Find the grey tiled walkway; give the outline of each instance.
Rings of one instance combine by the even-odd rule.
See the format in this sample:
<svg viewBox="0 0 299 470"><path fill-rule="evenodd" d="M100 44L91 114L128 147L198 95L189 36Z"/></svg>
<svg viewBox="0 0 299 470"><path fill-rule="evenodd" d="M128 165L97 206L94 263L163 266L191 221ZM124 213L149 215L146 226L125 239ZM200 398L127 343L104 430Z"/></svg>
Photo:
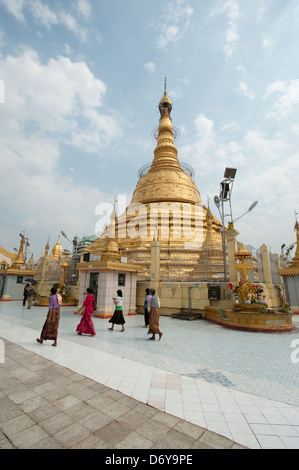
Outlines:
<svg viewBox="0 0 299 470"><path fill-rule="evenodd" d="M67 422L65 429L75 424L74 431L90 420L85 416L70 416L69 409L83 404L87 411L94 411L96 401L92 393L97 389L105 391L100 394L103 399L110 388L108 403L97 405L100 413L121 425L128 428L129 422L123 422L123 417L132 421L134 412L127 415L129 406L120 407L119 400L136 404L137 417L143 416L145 411L153 413L147 425L153 425L151 433L144 431L137 421L134 435L140 448L145 438L154 446L178 445L174 436L190 425L201 436L191 436L193 440L188 442L187 447L192 448L196 441L206 445L207 431L224 443L233 442L252 449L299 449L299 352L295 350L299 345L299 315L292 317L297 330L290 333L278 334L256 333L229 330L202 320L189 322L165 317L160 317L160 327L164 334L161 341L148 341L142 315L126 317L126 332L120 333L116 327L114 332L108 331L108 320L93 318L97 336L92 338L76 335L76 327L80 319L74 312L74 308L62 308L59 329L58 348L52 348L49 342L41 346L35 340L42 328L47 312L47 308L35 307L30 310L24 309L21 302L0 302L0 336L12 344L22 347L24 357L34 354L28 363L36 361L36 370L22 371L23 363L13 364L19 376L9 378L20 390L17 406L28 400L38 409L46 405L45 400L56 393L64 393L69 388L69 392L50 403L52 411L56 411L58 403L61 407L58 422L54 416L45 416L55 428L64 417L62 413L67 413L71 422ZM41 368L38 362L47 360L55 372L54 376L39 375L36 371L49 368L44 362ZM130 449L135 443L130 435L130 444L121 436L115 445L125 442ZM94 433L97 439L104 440L108 432L101 435L99 426ZM11 400L13 386L8 395L0 391L2 398ZM118 412L109 408L113 400L118 408ZM165 432L155 432L157 425L156 420ZM31 379L34 387L30 392L26 389ZM30 394L26 401L22 395L22 389ZM59 377L67 376L60 384L57 374L59 368ZM171 444L166 439L169 431L172 435ZM167 418L171 422L170 426L163 421ZM76 383L69 382L70 378L75 378ZM36 420L36 424L40 429L41 423ZM41 386L47 384L46 391ZM209 437L208 446L213 441ZM43 399L40 406L40 394Z"/></svg>
<svg viewBox="0 0 299 470"><path fill-rule="evenodd" d="M242 447L231 440L149 406L98 383L5 340L5 363L0 365L0 449L173 449L238 449Z"/></svg>

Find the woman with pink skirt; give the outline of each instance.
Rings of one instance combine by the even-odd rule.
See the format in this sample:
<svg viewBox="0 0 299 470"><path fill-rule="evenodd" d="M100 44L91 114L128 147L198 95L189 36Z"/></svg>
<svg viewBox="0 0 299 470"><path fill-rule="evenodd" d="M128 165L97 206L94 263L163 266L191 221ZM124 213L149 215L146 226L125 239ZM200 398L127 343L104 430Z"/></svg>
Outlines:
<svg viewBox="0 0 299 470"><path fill-rule="evenodd" d="M92 336L96 335L91 317L93 313L94 309L93 306L94 302L94 298L93 291L91 288L87 288L87 295L82 307L81 308L78 312L79 313L84 307L84 313L82 318L76 330L79 335L86 334Z"/></svg>

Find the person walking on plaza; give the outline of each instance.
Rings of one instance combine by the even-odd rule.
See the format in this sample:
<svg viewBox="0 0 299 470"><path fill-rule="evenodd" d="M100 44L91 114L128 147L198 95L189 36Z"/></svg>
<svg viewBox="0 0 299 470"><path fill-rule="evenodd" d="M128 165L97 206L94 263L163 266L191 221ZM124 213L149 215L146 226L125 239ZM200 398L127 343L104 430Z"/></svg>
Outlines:
<svg viewBox="0 0 299 470"><path fill-rule="evenodd" d="M28 289L30 286L30 284L27 284L24 289L23 294L23 306L25 306L27 298Z"/></svg>
<svg viewBox="0 0 299 470"><path fill-rule="evenodd" d="M27 292L27 309L31 309L31 308L35 294L35 290L33 286L32 285L28 287Z"/></svg>
<svg viewBox="0 0 299 470"><path fill-rule="evenodd" d="M115 310L113 315L111 319L110 318L109 323L112 323L112 327L107 329L111 331L113 331L114 327L115 324L119 325L123 325L122 326L121 332L125 331L125 330L124 326L125 322L122 309L123 301L123 297L122 292L121 290L117 290L117 296L116 298L112 298L114 302L115 306Z"/></svg>
<svg viewBox="0 0 299 470"><path fill-rule="evenodd" d="M155 340L155 335L157 334L159 335L159 339L160 341L163 334L160 330L159 327L160 305L160 301L156 293L155 289L151 288L150 291L152 297L150 301L150 306L149 325L149 329L147 334L152 334L152 336L148 339L151 340Z"/></svg>
<svg viewBox="0 0 299 470"><path fill-rule="evenodd" d="M94 309L94 298L93 291L91 288L87 288L87 294L82 307L79 309L78 314L84 307L84 312L80 322L76 330L79 335L86 334L91 336L95 336L96 334L93 323L91 317L93 313Z"/></svg>
<svg viewBox="0 0 299 470"><path fill-rule="evenodd" d="M52 346L57 347L58 328L60 319L60 305L58 301L57 290L54 286L51 290L51 295L49 299L49 309L46 321L43 327L40 337L35 340L42 345L44 340L54 340Z"/></svg>
<svg viewBox="0 0 299 470"><path fill-rule="evenodd" d="M146 293L146 294L144 306L144 317L145 325L143 326L144 328L149 326L149 321L150 305L150 301L152 297L151 293L150 295L150 290L149 288L145 289Z"/></svg>

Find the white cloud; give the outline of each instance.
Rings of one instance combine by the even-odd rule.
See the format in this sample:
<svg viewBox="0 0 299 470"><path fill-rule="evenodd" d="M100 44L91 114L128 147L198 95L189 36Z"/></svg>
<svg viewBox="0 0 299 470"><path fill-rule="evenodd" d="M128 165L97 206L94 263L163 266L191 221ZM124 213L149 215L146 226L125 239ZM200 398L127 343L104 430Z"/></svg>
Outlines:
<svg viewBox="0 0 299 470"><path fill-rule="evenodd" d="M218 5L211 10L210 15L212 17L225 13L227 17L228 23L228 28L225 33L225 43L223 47L223 50L226 57L227 58L233 55L238 41L239 41L238 26L238 22L240 17L240 13L239 2L236 0L226 0L225 2L221 1L218 4Z"/></svg>
<svg viewBox="0 0 299 470"><path fill-rule="evenodd" d="M238 130L240 127L238 123L234 120L227 124L223 124L220 128L221 131L225 131Z"/></svg>
<svg viewBox="0 0 299 470"><path fill-rule="evenodd" d="M59 172L63 157L62 148L66 149L68 144L76 147L81 153L81 158L87 160L87 152L99 156L102 149L119 136L121 132L117 116L100 113L107 87L101 80L95 77L84 62L74 62L64 57L58 57L43 64L35 50L25 50L19 56L0 58L0 76L4 79L6 86L6 103L0 106L0 117L2 124L0 140L1 174L12 176L3 179L0 188L0 197L10 209L10 213L18 222L23 230L30 214L30 220L35 220L35 230L46 230L51 234L51 225L70 232L79 231L88 233L95 228L90 225L94 209L104 196L97 188L83 186L76 172ZM66 212L70 218L66 227Z"/></svg>
<svg viewBox="0 0 299 470"><path fill-rule="evenodd" d="M273 47L273 41L272 39L268 37L264 37L262 41L262 44L265 49L269 49L269 48Z"/></svg>
<svg viewBox="0 0 299 470"><path fill-rule="evenodd" d="M255 200L260 201L256 210L251 214L238 222L236 227L240 234L239 239L258 247L269 240L270 235L269 223L272 228L271 242L278 247L282 244L283 238L287 239L292 227L289 223L290 214L286 208L298 207L298 191L299 155L295 147L284 134L278 132L272 137L267 132L254 129L249 129L240 141L230 139L226 144L217 133L217 124L202 113L195 118L196 133L190 137L190 144L180 148L180 159L191 164L195 171L195 176L204 202L205 194L218 194L217 179L220 183L225 167L237 168L237 175L235 180L232 201L234 218L244 213ZM230 126L222 126L221 130L226 130L225 137L229 137ZM293 134L298 133L298 125L293 128ZM212 205L213 213L218 216L216 208ZM232 122L232 129L237 124ZM253 222L255 230L251 231ZM283 227L279 231L277 227Z"/></svg>
<svg viewBox="0 0 299 470"><path fill-rule="evenodd" d="M286 88L286 83L282 81L276 81L267 87L266 92L264 96L264 98L266 98L272 94L278 92L285 91L287 87Z"/></svg>
<svg viewBox="0 0 299 470"><path fill-rule="evenodd" d="M106 86L101 80L96 79L84 62L73 62L68 58L60 56L55 59L50 59L46 65L42 64L36 52L30 49L15 57L9 56L0 62L0 68L6 87L8 109L5 110L11 114L11 118L21 125L24 121L29 122L34 122L40 131L55 132L61 133L70 129L86 109L95 109L102 105L102 99L106 92ZM99 127L99 132L103 131Z"/></svg>
<svg viewBox="0 0 299 470"><path fill-rule="evenodd" d="M185 78L180 78L178 79L178 83L176 87L171 89L168 93L169 95L172 99L181 97L183 92L182 90L189 84L189 78L187 77L183 77Z"/></svg>
<svg viewBox="0 0 299 470"><path fill-rule="evenodd" d="M272 95L279 95L279 97L273 105L273 111L267 114L267 118L273 118L277 120L280 120L284 118L292 112L294 108L299 102L299 79L295 79L288 82L286 81L277 81L268 86L265 93L264 98L266 100Z"/></svg>
<svg viewBox="0 0 299 470"><path fill-rule="evenodd" d="M48 29L50 29L52 25L58 24L58 20L57 16L55 12L51 11L48 5L43 3L39 0L29 0L28 5L29 6L33 16L36 21L37 22L44 26Z"/></svg>
<svg viewBox="0 0 299 470"><path fill-rule="evenodd" d="M77 21L71 14L64 11L60 11L59 14L59 22L65 26L68 30L72 32L83 42L87 41L87 36L88 36L87 32L84 28L80 27Z"/></svg>
<svg viewBox="0 0 299 470"><path fill-rule="evenodd" d="M299 125L293 125L291 129L292 135L297 136L295 137L299 137Z"/></svg>
<svg viewBox="0 0 299 470"><path fill-rule="evenodd" d="M253 157L255 159L260 162L264 161L281 161L282 155L288 155L291 151L291 146L287 140L282 136L278 134L272 139L267 138L266 134L262 132L258 131L248 131L245 137L244 142L246 146L248 151Z"/></svg>
<svg viewBox="0 0 299 470"><path fill-rule="evenodd" d="M3 5L4 5L9 12L19 21L20 21L24 22L25 20L23 13L23 9L25 1L26 0L1 0Z"/></svg>
<svg viewBox="0 0 299 470"><path fill-rule="evenodd" d="M156 68L155 63L154 63L150 61L150 62L145 63L144 66L145 70L147 70L150 74L151 72L151 74L155 72Z"/></svg>
<svg viewBox="0 0 299 470"><path fill-rule="evenodd" d="M237 93L244 96L245 97L251 100L254 100L255 98L255 93L251 90L249 89L247 84L245 82L241 81L238 88L237 89Z"/></svg>
<svg viewBox="0 0 299 470"><path fill-rule="evenodd" d="M194 11L190 6L185 4L185 0L176 0L176 3L167 4L164 8L163 19L159 24L157 28L159 32L158 37L156 41L156 45L158 49L166 51L169 45L177 43L183 36L190 23L191 18L194 12Z"/></svg>
<svg viewBox="0 0 299 470"><path fill-rule="evenodd" d="M18 21L25 22L25 12L31 14L36 23L45 27L50 30L52 26L60 24L65 26L65 27L79 38L81 42L85 42L88 37L88 31L78 23L77 19L70 13L55 5L50 8L48 4L44 3L40 0L0 0L7 9ZM76 8L77 13L82 17L88 19L91 13L91 8L88 0L78 0Z"/></svg>
<svg viewBox="0 0 299 470"><path fill-rule="evenodd" d="M266 10L265 6L262 6L258 8L257 17L257 22L260 23L263 21Z"/></svg>
<svg viewBox="0 0 299 470"><path fill-rule="evenodd" d="M79 14L80 14L87 19L91 16L92 10L92 8L88 0L77 0L77 7Z"/></svg>
<svg viewBox="0 0 299 470"><path fill-rule="evenodd" d="M246 72L246 68L244 66L238 65L236 68L236 70L242 74L245 74Z"/></svg>

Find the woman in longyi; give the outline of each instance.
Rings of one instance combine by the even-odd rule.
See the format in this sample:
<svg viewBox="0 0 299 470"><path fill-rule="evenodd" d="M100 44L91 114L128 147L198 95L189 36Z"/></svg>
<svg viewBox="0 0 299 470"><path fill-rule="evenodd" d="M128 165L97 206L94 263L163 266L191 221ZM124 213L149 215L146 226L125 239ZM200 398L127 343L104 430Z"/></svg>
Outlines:
<svg viewBox="0 0 299 470"><path fill-rule="evenodd" d="M53 288L51 290L51 295L49 299L49 309L46 321L43 327L40 337L35 340L42 345L44 340L54 340L52 346L56 347L57 345L58 329L60 317L60 305L57 293L57 289Z"/></svg>
<svg viewBox="0 0 299 470"><path fill-rule="evenodd" d="M84 302L82 307L81 308L78 312L79 313L84 307L84 313L82 318L76 330L79 335L86 334L91 336L95 336L96 334L93 323L91 317L93 313L94 309L93 304L94 306L94 298L93 291L91 288L87 288L87 295Z"/></svg>
<svg viewBox="0 0 299 470"><path fill-rule="evenodd" d="M123 301L122 291L121 290L117 290L117 297L112 299L115 305L115 309L114 313L112 317L109 321L109 323L112 323L112 327L108 328L111 332L112 331L114 330L114 326L115 324L123 326L122 327L121 332L125 332L124 324L126 323L124 318L122 309Z"/></svg>
<svg viewBox="0 0 299 470"><path fill-rule="evenodd" d="M149 321L149 329L147 334L152 334L152 336L148 339L151 340L155 340L155 335L158 334L159 336L159 340L161 340L163 334L160 330L159 328L160 306L160 301L156 293L155 289L151 288L150 291L152 297L148 302L148 307L150 308Z"/></svg>

